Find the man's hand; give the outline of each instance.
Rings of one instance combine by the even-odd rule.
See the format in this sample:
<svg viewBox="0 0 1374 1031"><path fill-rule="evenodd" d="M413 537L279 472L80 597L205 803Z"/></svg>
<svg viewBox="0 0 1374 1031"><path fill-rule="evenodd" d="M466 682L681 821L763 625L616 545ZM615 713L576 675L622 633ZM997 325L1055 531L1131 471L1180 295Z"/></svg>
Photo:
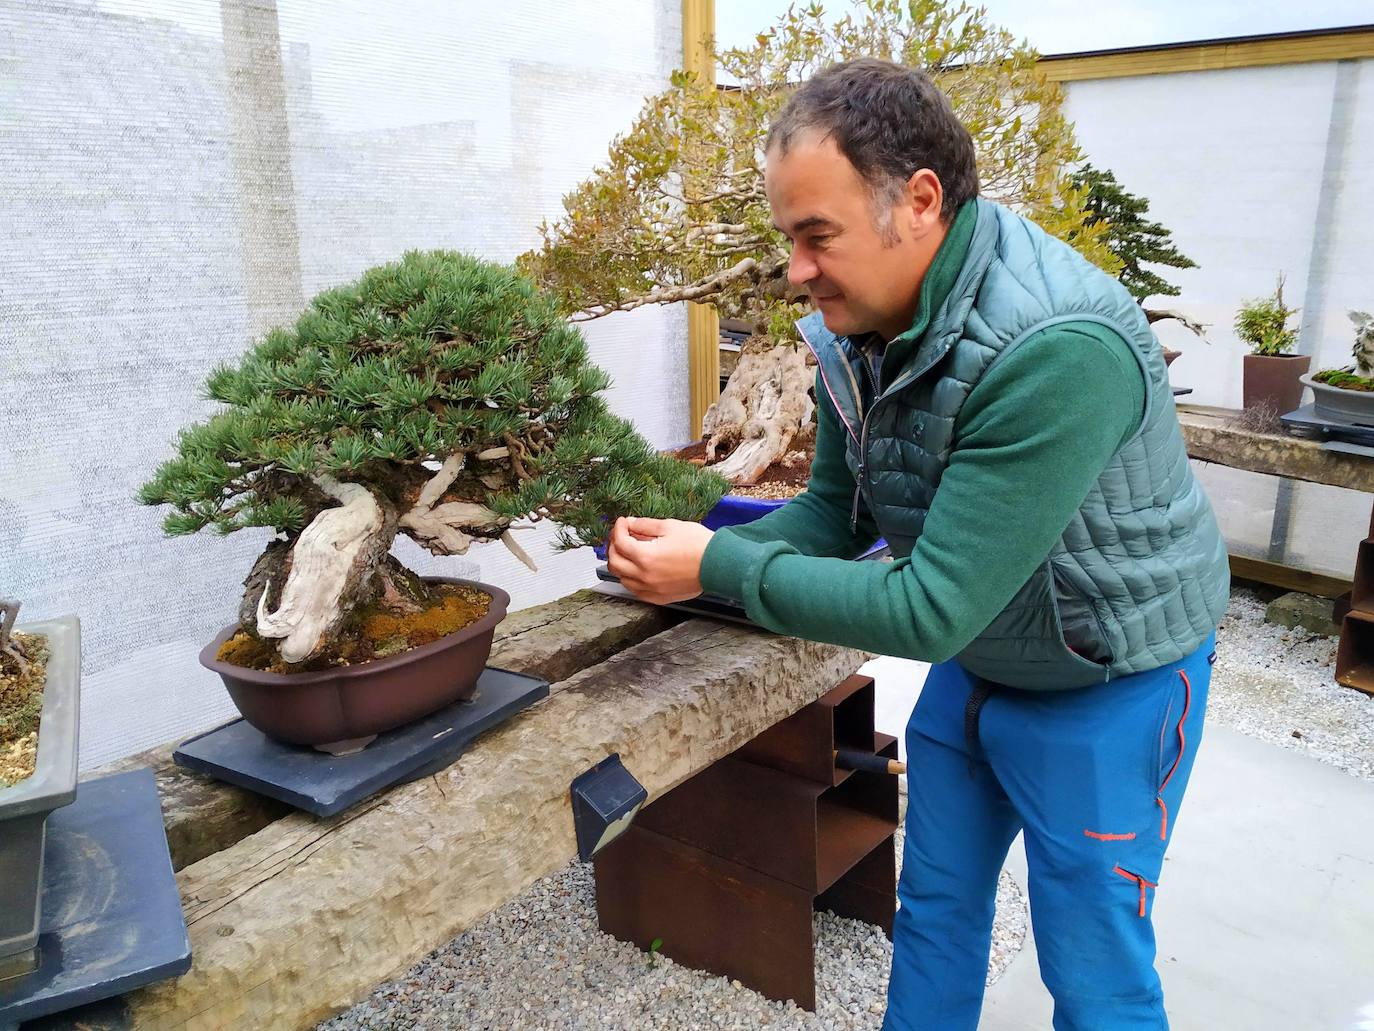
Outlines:
<svg viewBox="0 0 1374 1031"><path fill-rule="evenodd" d="M608 570L641 600L664 605L693 598L702 593L700 570L702 557L714 533L695 522L638 518L618 518L613 528L608 548Z"/></svg>

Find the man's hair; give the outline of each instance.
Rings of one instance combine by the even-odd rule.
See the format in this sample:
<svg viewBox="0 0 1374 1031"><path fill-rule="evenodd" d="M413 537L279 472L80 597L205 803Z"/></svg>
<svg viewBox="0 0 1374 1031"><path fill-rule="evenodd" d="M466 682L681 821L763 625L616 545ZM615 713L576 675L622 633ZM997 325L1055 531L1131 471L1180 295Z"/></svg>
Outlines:
<svg viewBox="0 0 1374 1031"><path fill-rule="evenodd" d="M891 235L889 210L898 203L912 174L925 167L937 175L943 190L941 218L948 224L963 203L977 195L979 187L974 148L970 134L957 117L948 98L921 70L874 58L862 58L830 66L797 88L769 130L766 147L785 155L797 135L814 131L832 139L869 187L882 232Z"/></svg>

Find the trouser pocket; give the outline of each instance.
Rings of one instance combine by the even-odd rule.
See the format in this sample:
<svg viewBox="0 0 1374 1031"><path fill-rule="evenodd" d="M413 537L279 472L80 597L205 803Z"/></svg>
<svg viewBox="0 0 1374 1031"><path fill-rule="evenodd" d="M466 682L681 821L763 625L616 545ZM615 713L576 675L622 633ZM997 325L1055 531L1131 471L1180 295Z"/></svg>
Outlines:
<svg viewBox="0 0 1374 1031"><path fill-rule="evenodd" d="M1113 867L1114 873L1137 884L1139 893L1138 910L1138 916L1144 918L1147 913L1147 890L1157 890L1157 883L1148 880L1142 876L1123 869L1119 864Z"/></svg>
<svg viewBox="0 0 1374 1031"><path fill-rule="evenodd" d="M1155 802L1160 811L1160 841L1168 839L1169 811L1164 797L1164 791L1176 774L1186 753L1187 746L1186 723L1193 706L1192 685L1186 672L1180 669L1176 673L1181 685L1182 697L1175 693L1170 695L1159 730L1159 742L1154 770L1156 780Z"/></svg>

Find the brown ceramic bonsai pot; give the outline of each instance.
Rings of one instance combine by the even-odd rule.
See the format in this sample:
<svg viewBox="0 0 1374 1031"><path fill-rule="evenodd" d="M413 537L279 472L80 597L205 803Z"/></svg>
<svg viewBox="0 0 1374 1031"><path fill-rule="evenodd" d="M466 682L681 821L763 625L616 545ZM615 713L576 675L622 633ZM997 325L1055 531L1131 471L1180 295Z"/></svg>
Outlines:
<svg viewBox="0 0 1374 1031"><path fill-rule="evenodd" d="M1300 407L1303 388L1300 378L1309 371L1311 355L1284 355L1270 356L1246 354L1243 360L1243 407L1248 409L1271 405L1280 416Z"/></svg>
<svg viewBox="0 0 1374 1031"><path fill-rule="evenodd" d="M495 627L505 616L510 599L505 591L484 583L445 577L427 577L425 582L470 586L491 596L489 612L465 629L405 652L361 664L322 671L287 674L259 671L223 662L216 657L220 647L239 630L237 625L226 627L200 654L200 663L220 675L236 707L247 722L271 737L292 744L315 746L339 754L364 747L375 735L419 719L449 704L472 696L490 653Z"/></svg>

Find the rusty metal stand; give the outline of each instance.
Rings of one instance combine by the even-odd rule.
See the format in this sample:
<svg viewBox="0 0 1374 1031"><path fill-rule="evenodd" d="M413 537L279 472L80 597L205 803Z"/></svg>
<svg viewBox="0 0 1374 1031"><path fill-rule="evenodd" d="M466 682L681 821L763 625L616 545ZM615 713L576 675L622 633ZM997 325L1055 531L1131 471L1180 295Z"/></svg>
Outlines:
<svg viewBox="0 0 1374 1031"><path fill-rule="evenodd" d="M1335 615L1341 626L1336 665L1336 679L1340 684L1357 689L1369 694L1374 694L1374 512L1372 512L1369 535L1359 546L1352 587L1348 600L1338 598Z"/></svg>
<svg viewBox="0 0 1374 1031"><path fill-rule="evenodd" d="M595 865L598 914L601 930L646 949L660 939L662 953L683 964L734 979L773 999L792 999L805 1009L815 1010L813 910L826 910L880 926L890 938L896 903L894 835L898 820L898 781L892 774L836 769L835 748L860 749L895 759L897 739L874 730L874 688L872 678L856 676L647 806L625 834L598 854Z"/></svg>

